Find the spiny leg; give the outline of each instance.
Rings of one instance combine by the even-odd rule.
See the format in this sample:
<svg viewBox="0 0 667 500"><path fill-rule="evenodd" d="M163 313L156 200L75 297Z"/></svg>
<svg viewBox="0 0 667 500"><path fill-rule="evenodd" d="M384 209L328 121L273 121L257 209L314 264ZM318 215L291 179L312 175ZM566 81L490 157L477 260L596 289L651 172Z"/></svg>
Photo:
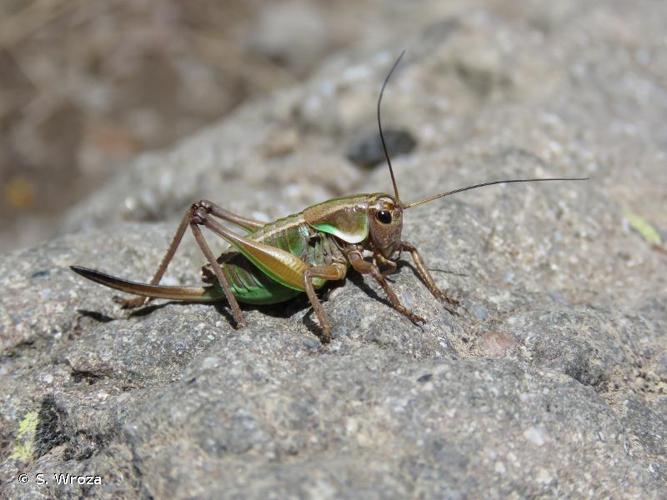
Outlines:
<svg viewBox="0 0 667 500"><path fill-rule="evenodd" d="M325 344L331 342L331 326L323 307L316 294L313 284L313 278L322 278L329 281L343 280L346 276L347 266L341 263L334 263L329 265L314 266L307 269L303 275L303 280L304 288L322 329L321 341Z"/></svg>
<svg viewBox="0 0 667 500"><path fill-rule="evenodd" d="M173 237L165 254L162 259L156 272L148 284L153 286L159 283L169 264L173 258L175 253L190 222L194 211L194 204L185 213ZM123 308L128 309L139 307L152 300L152 297L140 297L129 299L114 298Z"/></svg>
<svg viewBox="0 0 667 500"><path fill-rule="evenodd" d="M353 250L347 254L350 263L355 270L362 274L370 274L380 285L383 289L393 307L399 312L416 324L425 323L425 319L419 316L404 306L379 269L375 264L365 261L360 251Z"/></svg>
<svg viewBox="0 0 667 500"><path fill-rule="evenodd" d="M231 287L220 266L217 261L215 256L208 245L198 224L204 224L206 220L205 214L203 220L198 213L195 213L191 223L190 227L197 243L209 262L214 272L219 283L222 287L226 298L231 308L233 317L236 322L238 327L245 327L246 323L238 302L232 292Z"/></svg>
<svg viewBox="0 0 667 500"><path fill-rule="evenodd" d="M199 202L193 203L184 215L156 272L148 284L152 286L158 285L182 240L184 234L191 221L196 210L201 208L212 215L250 230L262 227L265 223L240 216L224 209L218 205L208 200L200 200ZM118 299L117 301L122 307L127 309L139 307L153 299L150 297L136 297L132 299Z"/></svg>
<svg viewBox="0 0 667 500"><path fill-rule="evenodd" d="M257 220L244 217L229 211L210 201L206 200L200 200L199 205L204 207L208 212L209 214L232 223L249 230L255 230L263 227L265 223Z"/></svg>
<svg viewBox="0 0 667 500"><path fill-rule="evenodd" d="M406 251L410 253L419 277L432 294L437 298L445 302L450 306L445 305L445 309L452 314L457 314L453 307L459 306L459 301L453 297L450 296L439 288L432 276L426 267L420 254L415 246L402 240L399 247L399 251Z"/></svg>

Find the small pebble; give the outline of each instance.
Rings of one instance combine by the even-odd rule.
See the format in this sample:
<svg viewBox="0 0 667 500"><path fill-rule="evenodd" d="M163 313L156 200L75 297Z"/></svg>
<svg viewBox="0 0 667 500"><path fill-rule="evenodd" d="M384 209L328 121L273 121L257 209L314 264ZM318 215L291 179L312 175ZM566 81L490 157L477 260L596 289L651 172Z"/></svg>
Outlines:
<svg viewBox="0 0 667 500"><path fill-rule="evenodd" d="M367 168L371 168L384 162L385 158L379 134L375 132L371 134L364 136L349 147L346 156L350 161L359 166ZM408 131L402 130L389 129L384 131L385 140L390 157L394 157L412 152L417 143L413 136Z"/></svg>

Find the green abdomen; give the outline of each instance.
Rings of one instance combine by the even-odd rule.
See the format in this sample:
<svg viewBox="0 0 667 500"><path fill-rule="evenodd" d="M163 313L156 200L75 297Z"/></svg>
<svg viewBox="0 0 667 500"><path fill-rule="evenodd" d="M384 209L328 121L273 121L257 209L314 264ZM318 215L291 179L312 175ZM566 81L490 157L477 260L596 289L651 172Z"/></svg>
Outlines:
<svg viewBox="0 0 667 500"><path fill-rule="evenodd" d="M236 254L230 261L223 264L223 271L231 286L234 295L241 303L258 304L273 304L283 302L292 298L299 294L299 291L284 286L265 275L255 267L244 257L240 254Z"/></svg>
<svg viewBox="0 0 667 500"><path fill-rule="evenodd" d="M315 231L306 224L301 213L268 224L246 236L250 239L276 247L298 256L309 265L323 265L333 257L340 258L341 254L332 237ZM302 292L285 286L264 274L242 255L232 251L222 255L220 259L224 273L230 284L234 295L239 302L253 304L274 304L289 300ZM220 288L209 267L204 267L204 280L215 283L215 287ZM322 279L314 279L313 283L316 289L322 287L326 281Z"/></svg>

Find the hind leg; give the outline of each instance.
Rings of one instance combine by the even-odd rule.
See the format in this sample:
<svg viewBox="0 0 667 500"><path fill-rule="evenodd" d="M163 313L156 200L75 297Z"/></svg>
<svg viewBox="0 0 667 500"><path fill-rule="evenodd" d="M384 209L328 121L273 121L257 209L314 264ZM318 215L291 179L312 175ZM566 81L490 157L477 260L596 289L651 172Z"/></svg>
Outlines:
<svg viewBox="0 0 667 500"><path fill-rule="evenodd" d="M230 222L246 229L251 230L261 228L264 224L262 222L246 218L226 210L214 203L207 200L200 200L199 202L193 203L183 216L169 246L149 284L153 286L158 284L166 271L178 248L179 247L186 229L190 226L197 210L203 210L208 214ZM131 299L123 299L119 298L115 299L124 308L129 309L143 306L152 299L149 297L136 297ZM198 239L199 246L205 254L201 244Z"/></svg>

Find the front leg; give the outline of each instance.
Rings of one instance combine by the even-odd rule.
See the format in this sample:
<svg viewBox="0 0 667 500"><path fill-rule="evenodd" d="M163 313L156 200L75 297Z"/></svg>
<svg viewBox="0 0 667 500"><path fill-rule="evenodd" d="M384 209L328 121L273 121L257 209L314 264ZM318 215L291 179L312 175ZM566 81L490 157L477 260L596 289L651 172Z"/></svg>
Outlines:
<svg viewBox="0 0 667 500"><path fill-rule="evenodd" d="M387 269L384 275L395 273L398 267L396 262L392 260L385 258L381 253L376 253L373 258L375 265L379 267L378 263L386 267Z"/></svg>
<svg viewBox="0 0 667 500"><path fill-rule="evenodd" d="M422 258L416 247L409 243L404 241L402 241L399 246L398 251L406 251L410 253L414 263L415 267L420 278L432 294L437 298L445 302L449 307L445 304L445 308L452 314L457 314L454 308L458 306L460 303L456 298L452 297L438 287L435 281L423 262Z"/></svg>
<svg viewBox="0 0 667 500"><path fill-rule="evenodd" d="M404 306L379 269L374 263L367 262L363 257L360 251L353 250L347 253L347 257L350 264L356 271L362 274L371 274L383 289L393 307L399 312L416 324L425 323L425 319L417 315Z"/></svg>

